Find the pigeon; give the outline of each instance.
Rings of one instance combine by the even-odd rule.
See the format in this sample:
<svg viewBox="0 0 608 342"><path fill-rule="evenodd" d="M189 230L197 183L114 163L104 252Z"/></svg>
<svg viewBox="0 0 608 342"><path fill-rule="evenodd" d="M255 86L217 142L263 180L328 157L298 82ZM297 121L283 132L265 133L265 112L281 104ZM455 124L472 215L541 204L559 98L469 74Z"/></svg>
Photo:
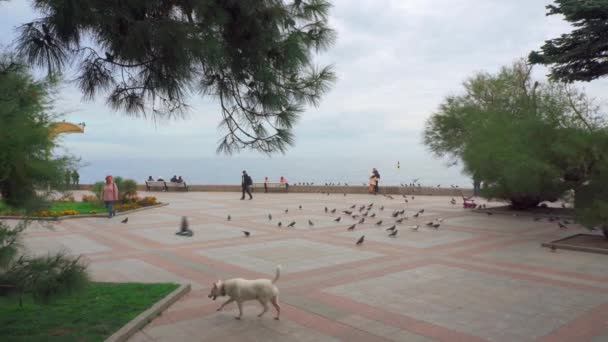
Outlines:
<svg viewBox="0 0 608 342"><path fill-rule="evenodd" d="M272 216L269 212L268 217L268 218L271 222L272 219Z"/></svg>
<svg viewBox="0 0 608 342"><path fill-rule="evenodd" d="M309 227L313 227L314 225L314 224L309 218L308 223Z"/></svg>
<svg viewBox="0 0 608 342"><path fill-rule="evenodd" d="M356 225L357 224L353 224L346 229L349 231L353 231L355 229Z"/></svg>
<svg viewBox="0 0 608 342"><path fill-rule="evenodd" d="M363 224L365 222L365 218L361 218L358 222L358 224Z"/></svg>
<svg viewBox="0 0 608 342"><path fill-rule="evenodd" d="M301 210L302 210L302 205L299 205L298 209Z"/></svg>
<svg viewBox="0 0 608 342"><path fill-rule="evenodd" d="M396 211L392 213L392 217L397 218L395 217L399 216L399 211Z"/></svg>
<svg viewBox="0 0 608 342"><path fill-rule="evenodd" d="M366 212L361 215L367 217L369 213L367 212Z"/></svg>
<svg viewBox="0 0 608 342"><path fill-rule="evenodd" d="M405 209L403 209L398 213L401 215L403 215L405 213Z"/></svg>
<svg viewBox="0 0 608 342"><path fill-rule="evenodd" d="M401 219L397 219L395 222L398 224L402 223L404 219L405 218L399 218Z"/></svg>
<svg viewBox="0 0 608 342"><path fill-rule="evenodd" d="M284 212L287 213L288 213L289 210L287 209L286 208Z"/></svg>
<svg viewBox="0 0 608 342"><path fill-rule="evenodd" d="M295 227L296 222L294 221L293 221L286 227Z"/></svg>
<svg viewBox="0 0 608 342"><path fill-rule="evenodd" d="M550 251L555 253L557 249L555 245L551 245L550 250Z"/></svg>
<svg viewBox="0 0 608 342"><path fill-rule="evenodd" d="M558 224L559 228L564 229L568 229L568 227L562 223L560 222L558 222Z"/></svg>
<svg viewBox="0 0 608 342"><path fill-rule="evenodd" d="M375 218L376 217L376 213L372 213L374 214L370 215L371 218Z"/></svg>
<svg viewBox="0 0 608 342"><path fill-rule="evenodd" d="M491 212L487 212L485 213L489 216L493 215L493 213Z"/></svg>
<svg viewBox="0 0 608 342"><path fill-rule="evenodd" d="M430 226L428 227L433 226L434 222L430 221L431 222L426 223L426 226Z"/></svg>
<svg viewBox="0 0 608 342"><path fill-rule="evenodd" d="M415 226L409 228L413 231L416 232L419 230L419 225L415 225Z"/></svg>
<svg viewBox="0 0 608 342"><path fill-rule="evenodd" d="M365 236L366 235L363 235L357 240L356 245L360 245L363 244Z"/></svg>
<svg viewBox="0 0 608 342"><path fill-rule="evenodd" d="M336 211L336 210L335 208L330 211L333 215Z"/></svg>
<svg viewBox="0 0 608 342"><path fill-rule="evenodd" d="M360 207L359 210L359 211L363 211L365 209L365 205L364 205Z"/></svg>
<svg viewBox="0 0 608 342"><path fill-rule="evenodd" d="M437 224L433 224L432 227L435 229L439 229L440 225L439 223L435 223Z"/></svg>
<svg viewBox="0 0 608 342"><path fill-rule="evenodd" d="M359 215L352 215L352 217L351 215L352 219L358 219L359 217Z"/></svg>
<svg viewBox="0 0 608 342"><path fill-rule="evenodd" d="M379 208L381 212L382 211L384 210L384 206L382 206Z"/></svg>
<svg viewBox="0 0 608 342"><path fill-rule="evenodd" d="M193 232L191 230L187 230L185 231L180 231L176 233L176 235L183 236L191 237L193 236Z"/></svg>
<svg viewBox="0 0 608 342"><path fill-rule="evenodd" d="M339 217L333 220L336 222L340 222L341 221L341 217Z"/></svg>
<svg viewBox="0 0 608 342"><path fill-rule="evenodd" d="M355 204L351 206L350 209L352 209L356 208L356 204Z"/></svg>
<svg viewBox="0 0 608 342"><path fill-rule="evenodd" d="M346 197L346 193L343 193L343 196Z"/></svg>
<svg viewBox="0 0 608 342"><path fill-rule="evenodd" d="M536 217L535 216L534 221L539 221L542 219L538 217Z"/></svg>
<svg viewBox="0 0 608 342"><path fill-rule="evenodd" d="M414 200L415 198L415 196L411 196L411 199Z"/></svg>
<svg viewBox="0 0 608 342"><path fill-rule="evenodd" d="M124 224L128 223L128 217L124 219L120 222Z"/></svg>
<svg viewBox="0 0 608 342"><path fill-rule="evenodd" d="M190 237L193 236L193 233L189 228L188 222L186 217L184 216L183 215L180 227L180 229L177 233L176 231L176 235L182 236L186 236Z"/></svg>
<svg viewBox="0 0 608 342"><path fill-rule="evenodd" d="M566 220L564 220L563 223L564 224L566 225L572 223L570 221Z"/></svg>
<svg viewBox="0 0 608 342"><path fill-rule="evenodd" d="M442 223L444 219L442 218L437 218L436 221L441 223L441 221Z"/></svg>
<svg viewBox="0 0 608 342"><path fill-rule="evenodd" d="M352 211L349 211L345 210L341 212L343 212L343 213L348 215L352 215Z"/></svg>
<svg viewBox="0 0 608 342"><path fill-rule="evenodd" d="M282 222L279 221L278 223L278 227L281 228L282 226Z"/></svg>
<svg viewBox="0 0 608 342"><path fill-rule="evenodd" d="M242 231L245 236L245 237L249 237L250 236L250 232L246 231Z"/></svg>
<svg viewBox="0 0 608 342"><path fill-rule="evenodd" d="M419 213L422 213L420 214L424 213L425 209L421 209L420 211L419 209Z"/></svg>
<svg viewBox="0 0 608 342"><path fill-rule="evenodd" d="M456 204L456 201L453 197L450 202L453 206L454 205Z"/></svg>
<svg viewBox="0 0 608 342"><path fill-rule="evenodd" d="M394 225L386 229L386 231L391 231L396 229L396 225Z"/></svg>
<svg viewBox="0 0 608 342"><path fill-rule="evenodd" d="M375 223L377 224L375 225L379 226L384 222L381 220Z"/></svg>
<svg viewBox="0 0 608 342"><path fill-rule="evenodd" d="M420 213L415 213L417 214L413 215L414 218L418 218Z"/></svg>
<svg viewBox="0 0 608 342"><path fill-rule="evenodd" d="M227 217L227 221L231 221L231 215L228 215Z"/></svg>
<svg viewBox="0 0 608 342"><path fill-rule="evenodd" d="M328 209L326 206L324 209L325 213L328 213Z"/></svg>
<svg viewBox="0 0 608 342"><path fill-rule="evenodd" d="M398 232L398 230L395 230L387 236L392 237L393 237L393 238L397 236Z"/></svg>

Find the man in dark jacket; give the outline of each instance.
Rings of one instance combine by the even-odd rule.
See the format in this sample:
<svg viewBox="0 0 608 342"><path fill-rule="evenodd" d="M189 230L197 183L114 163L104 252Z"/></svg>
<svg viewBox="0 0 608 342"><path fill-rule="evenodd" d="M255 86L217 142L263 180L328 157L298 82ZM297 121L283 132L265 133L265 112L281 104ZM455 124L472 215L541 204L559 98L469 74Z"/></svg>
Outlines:
<svg viewBox="0 0 608 342"><path fill-rule="evenodd" d="M245 194L246 192L249 196L250 201L252 198L252 196L250 188L252 185L252 180L245 170L243 170L242 174L242 184L241 182L242 188L242 195L241 200L245 200Z"/></svg>

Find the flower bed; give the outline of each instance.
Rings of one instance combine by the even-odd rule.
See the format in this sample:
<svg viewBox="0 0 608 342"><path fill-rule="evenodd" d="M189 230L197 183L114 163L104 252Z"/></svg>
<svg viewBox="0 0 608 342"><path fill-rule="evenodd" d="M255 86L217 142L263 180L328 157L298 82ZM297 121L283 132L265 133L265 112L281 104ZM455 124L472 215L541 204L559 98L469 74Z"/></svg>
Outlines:
<svg viewBox="0 0 608 342"><path fill-rule="evenodd" d="M82 215L88 216L93 215L103 215L107 214L107 210L101 202L94 196L85 195L82 202L76 202L71 198L62 197L61 200L51 202L47 210L39 210L29 217L35 218L52 219L63 217L70 217ZM118 203L114 205L114 209L118 212L124 212L157 205L161 204L155 197L147 196L148 197L132 199L124 203ZM23 217L26 212L15 210L5 205L0 202L0 216Z"/></svg>

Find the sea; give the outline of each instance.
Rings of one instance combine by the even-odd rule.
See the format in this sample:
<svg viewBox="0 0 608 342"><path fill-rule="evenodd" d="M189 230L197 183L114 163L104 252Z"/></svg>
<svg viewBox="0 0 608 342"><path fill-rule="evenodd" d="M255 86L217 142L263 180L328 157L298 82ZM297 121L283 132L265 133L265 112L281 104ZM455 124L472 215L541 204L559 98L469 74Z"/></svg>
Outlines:
<svg viewBox="0 0 608 342"><path fill-rule="evenodd" d="M323 184L327 183L357 185L367 184L372 168L377 168L381 176L381 184L388 185L410 184L414 182L427 186L439 186L448 187L452 185L467 188L473 186L470 177L462 173L459 165L448 167L444 161L433 159L427 157L407 160L391 160L379 158L304 158L286 157L258 158L236 157L220 157L168 159L129 159L81 160L82 165L79 169L81 184L88 184L103 180L106 175L113 175L133 179L142 184L148 177L170 179L173 175L182 176L188 184L225 185L240 184L242 170L246 170L256 182L262 182L265 177L277 182L282 175L291 183L306 183Z"/></svg>

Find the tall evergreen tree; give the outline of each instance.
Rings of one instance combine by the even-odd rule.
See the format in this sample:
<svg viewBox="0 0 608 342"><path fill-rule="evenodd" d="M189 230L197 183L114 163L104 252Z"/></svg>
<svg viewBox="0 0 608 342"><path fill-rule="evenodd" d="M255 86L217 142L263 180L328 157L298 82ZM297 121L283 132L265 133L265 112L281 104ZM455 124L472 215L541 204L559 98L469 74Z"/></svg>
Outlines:
<svg viewBox="0 0 608 342"><path fill-rule="evenodd" d="M307 104L318 105L321 97L329 88L335 77L330 67L318 67L313 64L314 54L330 46L336 36L328 26L329 1L322 0L110 0L31 0L41 17L21 26L17 46L28 62L46 68L50 73L62 71L69 64L76 64L78 84L85 98L91 99L103 94L112 108L134 115L169 117L181 114L186 110L188 97L193 94L215 97L221 109L221 126L225 132L217 151L230 153L247 147L268 153L285 151L293 142L292 127Z"/></svg>
<svg viewBox="0 0 608 342"><path fill-rule="evenodd" d="M560 37L546 41L539 51L533 51L528 58L532 64L539 64L551 66L551 77L556 80L569 82L578 81L590 81L608 74L608 0L556 0L554 5L547 6L548 15L563 15L566 20L576 28L571 32Z"/></svg>
<svg viewBox="0 0 608 342"><path fill-rule="evenodd" d="M40 191L49 187L55 189L62 188L64 181L63 176L67 167L71 166L69 158L53 157L53 150L56 145L55 138L50 131L50 125L55 116L49 114L51 93L56 82L54 79L35 80L30 76L27 66L10 54L1 54L0 59L0 194L3 200L13 207L30 209L36 206L41 198Z"/></svg>

